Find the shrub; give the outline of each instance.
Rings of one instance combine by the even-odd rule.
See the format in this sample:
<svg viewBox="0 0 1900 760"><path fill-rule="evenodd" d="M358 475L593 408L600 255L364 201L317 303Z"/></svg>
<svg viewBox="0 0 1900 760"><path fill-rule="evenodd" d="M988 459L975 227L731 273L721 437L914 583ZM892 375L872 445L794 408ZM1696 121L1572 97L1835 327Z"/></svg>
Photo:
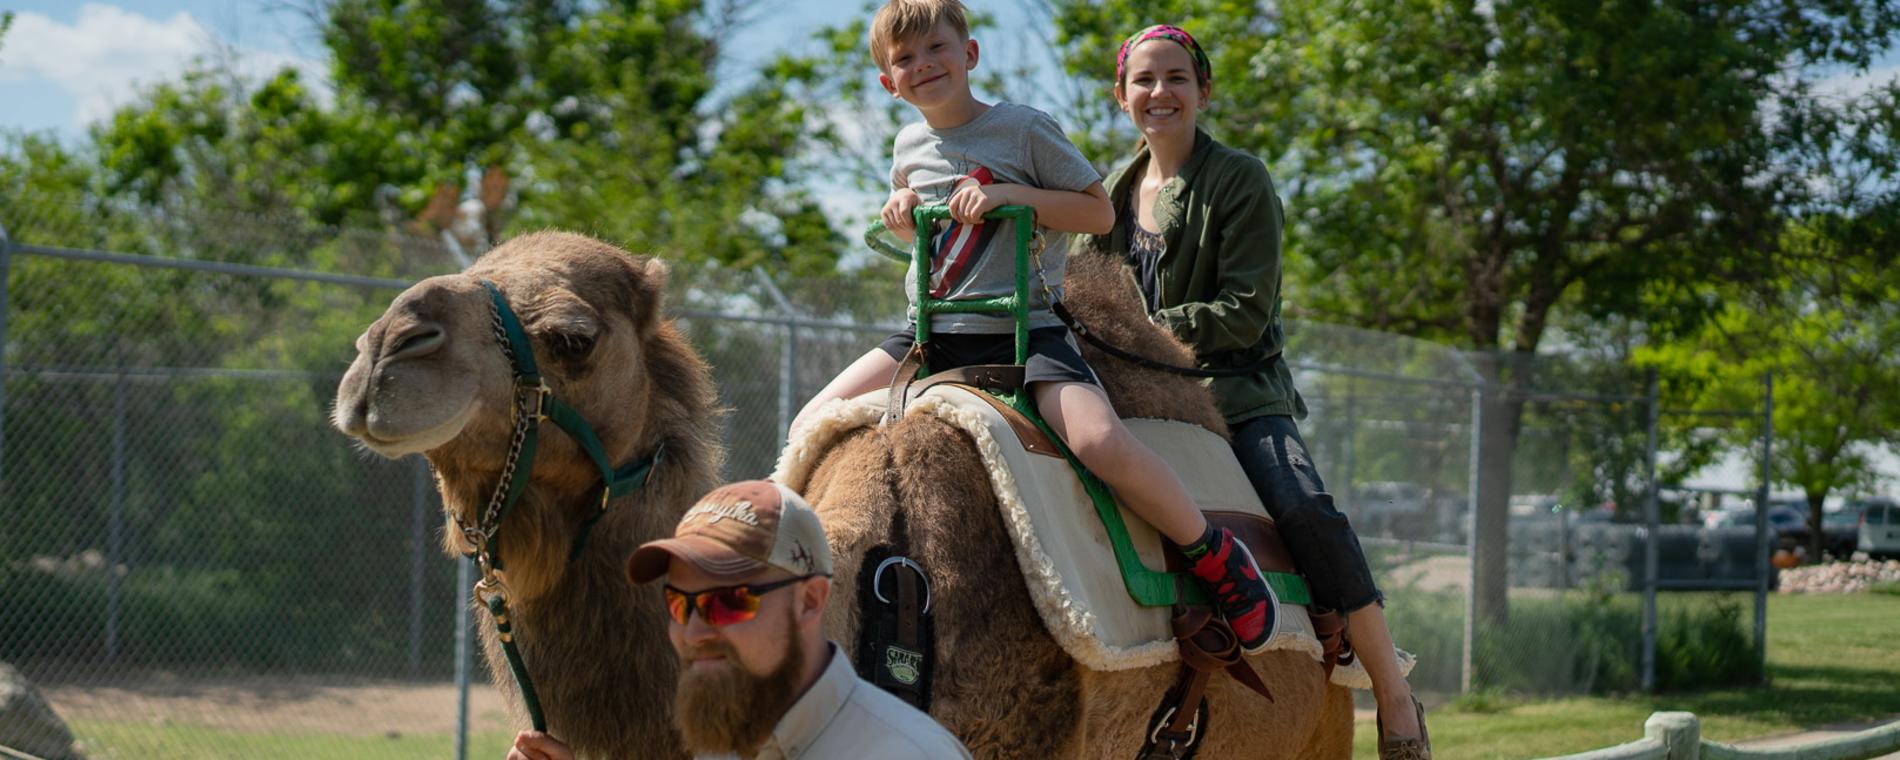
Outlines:
<svg viewBox="0 0 1900 760"><path fill-rule="evenodd" d="M1474 654L1474 687L1481 690L1533 694L1603 694L1634 691L1641 687L1641 596L1632 594L1574 592L1562 595L1513 598L1507 623L1500 626L1479 625L1478 649ZM1762 673L1738 602L1729 596L1673 595L1660 598L1656 675L1658 688L1668 690L1715 687L1759 682ZM1396 643L1421 658L1410 679L1417 688L1441 691L1460 690L1464 599L1458 594L1397 593L1386 608Z"/></svg>

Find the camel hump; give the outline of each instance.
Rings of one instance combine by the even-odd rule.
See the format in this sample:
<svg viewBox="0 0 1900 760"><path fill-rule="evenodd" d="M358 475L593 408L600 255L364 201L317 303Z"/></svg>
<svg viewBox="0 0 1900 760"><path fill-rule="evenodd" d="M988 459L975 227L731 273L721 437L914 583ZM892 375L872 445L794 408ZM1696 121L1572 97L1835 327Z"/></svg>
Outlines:
<svg viewBox="0 0 1900 760"><path fill-rule="evenodd" d="M1045 627L1068 654L1088 668L1107 671L1146 667L1178 660L1179 655L1169 623L1169 607L1137 605L1123 580L1107 528L1067 461L1033 452L1021 442L1008 420L982 392L947 384L930 387L908 404L905 415L929 414L968 434L981 456L1028 590ZM1180 473L1197 504L1207 511L1268 520L1266 512L1224 439L1198 425L1164 420L1128 420L1129 429ZM851 431L878 424L886 411L884 390L833 403L796 431L772 478L801 492L822 454ZM1300 596L1283 594L1280 631L1268 648L1302 651L1319 661L1324 651ZM1165 568L1161 536L1126 508L1116 508L1144 567ZM1335 669L1334 682L1362 689L1370 685L1358 663ZM1284 551L1257 555L1265 572L1292 572Z"/></svg>

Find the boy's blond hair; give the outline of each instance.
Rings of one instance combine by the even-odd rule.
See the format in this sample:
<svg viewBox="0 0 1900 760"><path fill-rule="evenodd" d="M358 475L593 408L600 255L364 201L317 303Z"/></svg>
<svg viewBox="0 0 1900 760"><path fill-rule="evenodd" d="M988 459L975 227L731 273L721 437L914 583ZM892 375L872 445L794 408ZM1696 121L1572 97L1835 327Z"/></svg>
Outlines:
<svg viewBox="0 0 1900 760"><path fill-rule="evenodd" d="M896 41L928 34L938 23L947 21L962 39L968 39L969 31L964 7L960 0L890 0L877 11L871 23L869 38L870 53L881 72L888 74L889 63L887 59L888 50Z"/></svg>

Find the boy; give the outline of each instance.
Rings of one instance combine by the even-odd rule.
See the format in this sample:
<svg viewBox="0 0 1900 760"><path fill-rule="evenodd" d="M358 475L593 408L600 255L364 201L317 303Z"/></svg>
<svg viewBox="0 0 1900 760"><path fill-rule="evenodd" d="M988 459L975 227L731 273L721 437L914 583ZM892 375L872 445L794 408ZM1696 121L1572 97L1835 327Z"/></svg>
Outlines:
<svg viewBox="0 0 1900 760"><path fill-rule="evenodd" d="M880 213L887 228L906 240L915 239L913 209L925 202L947 204L954 224L937 236L931 273L908 272L907 277L930 276L932 297L971 301L1014 292L1013 221L984 222L982 215L1004 204L1034 207L1038 224L1055 232L1104 234L1116 220L1100 177L1047 114L1013 103L984 104L973 97L967 77L979 61L978 43L970 38L963 8L959 0L890 0L873 18L869 45L885 91L917 108L925 120L902 128L893 147L892 194ZM1080 461L1113 489L1118 499L1169 538L1191 562L1194 575L1209 585L1247 653L1263 650L1277 626L1277 601L1244 545L1228 531L1211 529L1172 469L1127 430L1038 287L1032 295L1026 383L1046 421ZM1013 322L1009 317L972 314L934 315L928 362L933 369L1013 361ZM853 397L887 385L913 342L912 331L893 335L842 372L799 413L800 420L828 400ZM1067 235L1055 235L1041 258L1050 288L1060 296Z"/></svg>

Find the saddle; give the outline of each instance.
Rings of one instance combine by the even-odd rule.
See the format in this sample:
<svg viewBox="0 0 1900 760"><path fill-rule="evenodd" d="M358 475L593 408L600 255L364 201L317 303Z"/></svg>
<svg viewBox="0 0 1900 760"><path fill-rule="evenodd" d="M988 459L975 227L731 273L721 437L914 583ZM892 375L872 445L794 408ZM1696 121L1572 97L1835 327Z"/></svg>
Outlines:
<svg viewBox="0 0 1900 760"><path fill-rule="evenodd" d="M932 378L917 381L915 385L832 402L794 432L772 479L802 491L821 454L850 431L880 423L887 415L929 414L968 433L986 464L992 487L1035 608L1052 637L1082 666L1103 671L1143 668L1182 660L1172 607L1137 605L1119 574L1110 538L1073 471L1036 428L989 394L965 384ZM1263 572L1294 573L1293 564L1266 513L1223 438L1196 426L1172 421L1129 419L1124 424L1174 468L1211 521L1235 530L1248 544ZM1267 648L1303 652L1323 663L1336 662L1330 680L1351 688L1370 689L1370 680L1355 658L1339 659L1344 627L1335 615L1314 617L1304 605L1282 593L1279 631ZM1146 568L1168 568L1161 537L1131 512L1120 508L1134 548ZM1401 653L1402 666L1409 670L1411 656Z"/></svg>

